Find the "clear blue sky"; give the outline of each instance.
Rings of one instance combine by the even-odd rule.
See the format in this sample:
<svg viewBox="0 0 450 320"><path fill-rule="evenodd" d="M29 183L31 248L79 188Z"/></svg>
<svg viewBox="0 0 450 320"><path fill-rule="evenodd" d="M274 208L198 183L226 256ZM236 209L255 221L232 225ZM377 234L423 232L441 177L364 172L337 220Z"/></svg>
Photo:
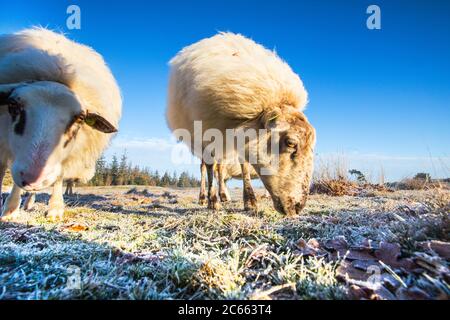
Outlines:
<svg viewBox="0 0 450 320"><path fill-rule="evenodd" d="M256 0L198 1L58 1L2 0L0 15L0 29L2 33L11 32L35 25L40 25L65 32L70 38L93 47L103 55L117 78L124 96L124 113L120 133L109 151L109 155L126 147L133 162L156 169L182 170L170 165L170 134L164 118L168 69L167 62L183 47L219 31L230 31L243 34L268 47L276 50L302 78L311 98L306 112L318 133L317 153L324 158L343 153L350 167L357 167L375 175L382 165L389 180L401 178L419 171L428 171L433 175L450 176L450 125L450 1L369 1L361 0L331 1ZM372 3L381 7L382 30L368 30L366 26L366 9ZM66 9L69 4L78 4L81 9L81 30L68 30L66 26ZM198 171L192 165L192 172Z"/></svg>

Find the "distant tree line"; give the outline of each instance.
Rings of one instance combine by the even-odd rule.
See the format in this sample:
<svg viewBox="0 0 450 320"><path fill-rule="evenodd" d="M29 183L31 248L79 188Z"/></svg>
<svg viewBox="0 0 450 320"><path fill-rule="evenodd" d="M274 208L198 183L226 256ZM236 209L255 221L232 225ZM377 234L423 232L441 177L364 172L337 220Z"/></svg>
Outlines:
<svg viewBox="0 0 450 320"><path fill-rule="evenodd" d="M166 187L196 187L200 186L200 182L198 179L186 172L182 172L179 176L176 172L170 173L167 171L161 174L158 170L153 171L147 168L142 168L138 166L134 166L128 159L126 152L125 151L119 159L116 155L113 156L111 161L108 163L103 156L96 162L96 172L89 184L93 186L109 186L132 185L142 185Z"/></svg>

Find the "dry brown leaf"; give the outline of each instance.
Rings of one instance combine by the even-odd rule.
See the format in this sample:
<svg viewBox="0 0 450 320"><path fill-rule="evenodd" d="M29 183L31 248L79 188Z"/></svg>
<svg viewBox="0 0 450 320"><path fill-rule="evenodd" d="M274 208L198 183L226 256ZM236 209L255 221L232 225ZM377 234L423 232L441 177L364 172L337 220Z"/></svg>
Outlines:
<svg viewBox="0 0 450 320"><path fill-rule="evenodd" d="M368 269L375 266L381 268L380 264L376 261L372 260L355 260L353 261L352 262L352 266L357 269L367 272Z"/></svg>
<svg viewBox="0 0 450 320"><path fill-rule="evenodd" d="M77 232L87 231L89 228L87 226L79 224L71 224L69 225L63 226L62 228L64 231Z"/></svg>
<svg viewBox="0 0 450 320"><path fill-rule="evenodd" d="M396 295L399 300L428 300L432 298L425 292L417 287L405 288L401 287L396 291Z"/></svg>
<svg viewBox="0 0 450 320"><path fill-rule="evenodd" d="M415 254L414 261L417 265L424 269L437 275L444 275L449 274L449 270L447 266L445 264L444 260L437 256L432 256L425 253L417 252Z"/></svg>
<svg viewBox="0 0 450 320"><path fill-rule="evenodd" d="M357 248L361 249L370 250L378 250L380 246L380 244L379 242L368 239L364 239L364 240Z"/></svg>
<svg viewBox="0 0 450 320"><path fill-rule="evenodd" d="M375 251L375 256L381 261L387 265L394 268L401 268L407 271L412 271L414 268L414 262L410 259L400 259L401 253L401 248L399 244L395 244L383 242L381 242L379 249Z"/></svg>
<svg viewBox="0 0 450 320"><path fill-rule="evenodd" d="M320 249L320 245L318 241L315 239L310 239L307 243L304 239L300 239L296 244L297 249L298 249L295 253L306 256L324 257L328 254L325 251Z"/></svg>
<svg viewBox="0 0 450 320"><path fill-rule="evenodd" d="M313 238L307 241L309 242L307 244L311 247L318 249L320 248L320 244L317 239Z"/></svg>
<svg viewBox="0 0 450 320"><path fill-rule="evenodd" d="M337 260L337 258L344 258L350 260L360 260L373 261L378 259L372 254L372 249L366 246L361 246L349 247L344 237L338 237L338 238L326 242L324 246L329 250L335 251L335 254L331 255L331 260Z"/></svg>
<svg viewBox="0 0 450 320"><path fill-rule="evenodd" d="M351 285L348 292L351 299L354 300L366 300L370 299L370 297L373 291L370 289L365 287L361 287L356 285Z"/></svg>
<svg viewBox="0 0 450 320"><path fill-rule="evenodd" d="M325 248L329 250L338 251L343 250L347 250L349 246L345 238L346 237L341 236L332 240L326 241L324 245Z"/></svg>
<svg viewBox="0 0 450 320"><path fill-rule="evenodd" d="M368 279L372 274L368 272L357 269L350 262L346 261L342 261L336 270L336 275L339 280L345 281L350 280L363 281L367 281Z"/></svg>
<svg viewBox="0 0 450 320"><path fill-rule="evenodd" d="M375 289L370 299L373 300L397 300L396 296L383 286L380 286L376 289Z"/></svg>
<svg viewBox="0 0 450 320"><path fill-rule="evenodd" d="M357 248L351 248L346 252L342 252L341 255L344 254L346 254L346 259L353 260L373 261L377 260L375 259L377 258L370 253L370 252L365 249Z"/></svg>
<svg viewBox="0 0 450 320"><path fill-rule="evenodd" d="M419 243L419 247L423 248L424 250L428 250L432 251L436 253L443 258L447 260L450 260L450 244L449 242L445 242L434 240L430 241L428 241Z"/></svg>

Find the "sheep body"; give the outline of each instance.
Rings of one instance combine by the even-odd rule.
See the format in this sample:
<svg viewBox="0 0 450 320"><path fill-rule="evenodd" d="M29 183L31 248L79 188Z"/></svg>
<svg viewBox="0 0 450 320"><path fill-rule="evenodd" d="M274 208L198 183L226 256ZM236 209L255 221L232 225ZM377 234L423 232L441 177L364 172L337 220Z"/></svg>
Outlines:
<svg viewBox="0 0 450 320"><path fill-rule="evenodd" d="M214 177L214 166L216 162L222 167L236 156L238 151L241 169L231 167L234 177L242 171L245 209L256 210L256 198L250 183L253 167L271 196L275 207L278 211L288 214L298 214L304 207L313 164L313 150L315 143L315 131L303 113L308 99L307 93L299 76L274 52L239 34L227 33L220 33L210 38L204 39L181 50L170 62L171 69L168 92L168 102L166 114L168 125L177 137L191 148L191 152L202 160L201 167L202 180L199 199L200 204L205 204L207 197L209 209L219 209L217 192L213 183ZM257 132L258 136L252 136L241 149L229 137L229 132L236 133L238 128L248 132ZM226 188L223 177L219 181L219 194L221 198L229 199L225 192ZM278 144L280 148L269 150L263 150L262 146ZM206 174L208 178L208 195L206 196ZM211 143L210 135L214 135L214 144ZM272 162L279 156L279 161ZM201 145L197 144L200 137Z"/></svg>
<svg viewBox="0 0 450 320"><path fill-rule="evenodd" d="M225 182L232 179L236 179L241 180L242 178L242 170L241 165L237 163L238 164L227 164L223 166L223 171L222 175ZM259 177L257 173L252 166L250 169L250 177L253 179L258 179Z"/></svg>
<svg viewBox="0 0 450 320"><path fill-rule="evenodd" d="M307 93L298 75L272 51L239 34L227 33L221 33L217 35L200 41L183 49L170 61L171 73L169 88L167 115L167 123L172 130L181 129L188 129L192 134L194 121L202 121L204 130L212 127L223 131L238 127L248 121L254 120L264 112L285 106L295 107L300 111L304 109L307 102Z"/></svg>
<svg viewBox="0 0 450 320"><path fill-rule="evenodd" d="M122 100L119 88L110 70L101 56L89 47L73 42L62 35L43 28L32 28L13 34L0 36L0 84L15 83L29 81L50 81L63 84L73 91L87 110L107 116L109 121L117 127L121 116ZM64 179L78 179L83 182L90 180L95 173L95 162L110 142L111 136L94 130L87 126L83 126L80 130L71 156L64 161ZM11 160L5 133L8 114L0 115L0 162L10 164Z"/></svg>

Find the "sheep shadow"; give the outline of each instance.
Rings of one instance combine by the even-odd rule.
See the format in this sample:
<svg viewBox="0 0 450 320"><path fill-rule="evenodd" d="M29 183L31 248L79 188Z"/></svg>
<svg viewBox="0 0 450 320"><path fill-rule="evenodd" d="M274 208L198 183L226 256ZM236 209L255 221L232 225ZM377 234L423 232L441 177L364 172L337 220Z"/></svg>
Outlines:
<svg viewBox="0 0 450 320"><path fill-rule="evenodd" d="M212 215L214 210L210 210L205 206L196 204L195 206L183 207L183 204L178 204L179 199L178 196L167 191L158 193L150 192L146 189L138 191L135 187L122 193L112 194L107 193L102 195L90 193L77 193L70 195L64 195L64 200L67 208L71 209L82 208L91 209L97 211L107 212L128 215L137 215L158 217L162 217L170 215L175 216L188 216L211 211ZM239 206L240 201L232 200L231 202L223 204L223 210L234 213L251 214ZM50 193L36 193L36 203L43 205L47 205L50 198ZM28 195L29 194L22 194L22 207ZM6 199L8 194L4 193L1 198Z"/></svg>
<svg viewBox="0 0 450 320"><path fill-rule="evenodd" d="M128 191L122 193L116 194L97 195L91 194L77 194L65 197L67 205L74 208L79 207L83 207L99 211L128 215L141 215L159 217L185 213L185 211L175 207L170 207L178 202L177 197L169 192L164 192L159 194L150 192L147 190L139 191L135 188L133 188Z"/></svg>

